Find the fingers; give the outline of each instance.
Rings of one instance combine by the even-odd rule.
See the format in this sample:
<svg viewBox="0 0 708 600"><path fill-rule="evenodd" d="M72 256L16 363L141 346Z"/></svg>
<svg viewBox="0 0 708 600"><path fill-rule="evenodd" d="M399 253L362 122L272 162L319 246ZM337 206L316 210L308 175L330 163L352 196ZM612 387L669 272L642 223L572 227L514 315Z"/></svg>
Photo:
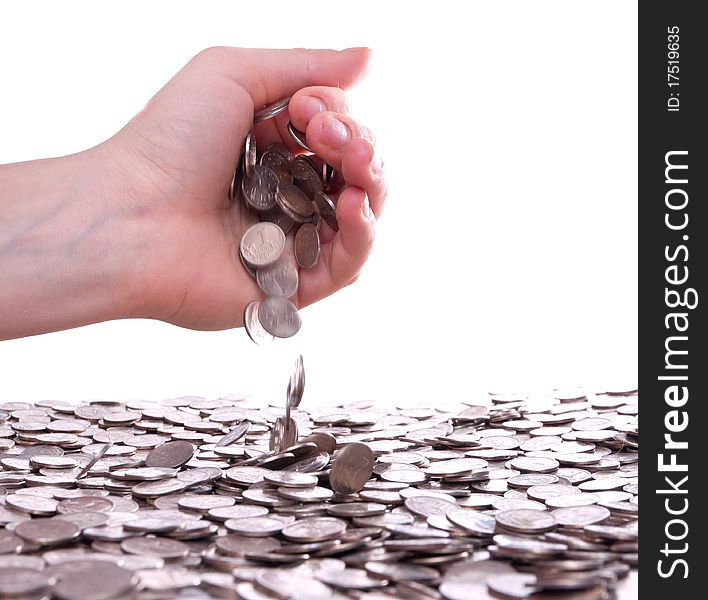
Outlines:
<svg viewBox="0 0 708 600"><path fill-rule="evenodd" d="M370 208L369 201L365 190L352 186L344 189L340 194L337 206L337 218L341 228L330 245L329 268L332 281L338 288L350 283L355 280L369 256L374 241L376 219Z"/></svg>
<svg viewBox="0 0 708 600"><path fill-rule="evenodd" d="M378 218L383 209L387 192L382 160L375 150L373 133L346 115L339 113L326 112L315 115L309 123L306 132L308 144L318 155L341 173L346 184L360 187L366 191L374 215Z"/></svg>
<svg viewBox="0 0 708 600"><path fill-rule="evenodd" d="M298 299L299 306L304 307L348 285L356 280L371 251L375 236L375 218L369 207L366 191L357 187L347 187L341 192L337 206L337 219L339 223L339 231L332 242L323 246L319 263L313 270L300 270L300 285Z"/></svg>
<svg viewBox="0 0 708 600"><path fill-rule="evenodd" d="M293 95L289 103L288 110L289 118L295 128L305 132L309 123L319 112L330 111L349 115L349 106L346 94L340 87L312 86L300 90Z"/></svg>
<svg viewBox="0 0 708 600"><path fill-rule="evenodd" d="M367 138L356 138L351 141L343 154L340 169L345 182L349 185L357 186L366 190L371 210L376 218L380 217L384 207L387 194L387 188L386 179L384 175L382 159L378 156L372 143Z"/></svg>
<svg viewBox="0 0 708 600"><path fill-rule="evenodd" d="M366 191L374 215L378 218L383 209L387 192L382 160L375 150L374 134L348 115L349 108L345 92L339 88L322 86L313 86L303 89L294 94L289 104L288 115L282 124L281 138L290 142L285 126L288 118L296 128L306 132L308 144L320 157L340 172L346 184L359 187Z"/></svg>

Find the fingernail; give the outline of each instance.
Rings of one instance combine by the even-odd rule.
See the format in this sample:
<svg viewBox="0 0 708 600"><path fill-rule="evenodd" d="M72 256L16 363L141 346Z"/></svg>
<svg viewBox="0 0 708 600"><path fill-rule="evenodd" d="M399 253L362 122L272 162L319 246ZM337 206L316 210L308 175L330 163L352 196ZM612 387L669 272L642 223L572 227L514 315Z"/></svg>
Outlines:
<svg viewBox="0 0 708 600"><path fill-rule="evenodd" d="M362 201L361 204L361 210L364 217L368 220L371 216L371 212L370 205L368 199L368 197L365 193Z"/></svg>
<svg viewBox="0 0 708 600"><path fill-rule="evenodd" d="M331 115L326 115L323 120L322 131L322 142L332 148L340 148L346 144L350 137L350 132L347 126L342 121Z"/></svg>
<svg viewBox="0 0 708 600"><path fill-rule="evenodd" d="M301 109L307 121L311 119L317 114L326 110L324 102L319 98L312 96L304 96L300 99Z"/></svg>

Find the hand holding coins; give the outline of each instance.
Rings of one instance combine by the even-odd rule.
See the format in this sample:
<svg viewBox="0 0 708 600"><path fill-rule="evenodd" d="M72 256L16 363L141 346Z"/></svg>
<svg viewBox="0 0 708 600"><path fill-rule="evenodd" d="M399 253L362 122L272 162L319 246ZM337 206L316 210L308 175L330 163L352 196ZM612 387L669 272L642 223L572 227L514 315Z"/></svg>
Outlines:
<svg viewBox="0 0 708 600"><path fill-rule="evenodd" d="M9 275L31 267L27 279L17 279L5 297L6 319L0 319L0 338L21 337L113 319L150 318L198 330L219 330L242 326L244 317L260 324L259 311L243 312L250 301L274 297L267 308L272 318L262 325L280 335L290 335L298 328L297 310L329 295L351 282L364 266L374 235L375 223L386 193L373 151L373 135L350 116L344 91L364 76L369 56L368 50L250 50L214 47L198 54L166 84L122 130L97 147L69 158L29 164L23 180L39 182L53 193L29 204L23 190L7 201L9 215L24 214L40 218L46 209L46 232L59 246L81 242L68 260L57 263L55 252L41 252L33 238L27 241L32 260L25 264L2 262ZM256 220L286 229L293 222L283 253L292 260L269 264L266 256L251 254L258 282L240 265L242 235ZM247 147L248 165L255 166L236 192L246 191L252 204L229 199L229 187L250 130L259 147ZM333 185L322 190L331 202L315 193L318 181L310 180L313 165L324 184L337 172ZM249 184L271 193L288 167L293 178L274 195L255 194ZM274 117L260 110L288 97L287 110ZM290 134L289 129L316 153L314 164ZM331 121L348 133L335 141L327 133ZM62 266L51 279L32 275L55 267ZM319 252L316 244L317 206L321 219ZM251 252L258 252L259 236L250 236ZM268 118L254 124L254 113ZM272 229L262 239L270 244ZM57 186L58 180L75 190ZM273 334L263 329L264 340ZM288 165L277 150L286 154Z"/></svg>
<svg viewBox="0 0 708 600"><path fill-rule="evenodd" d="M295 335L300 328L301 322L296 306L288 299L298 291L299 269L312 269L317 265L321 250L319 229L323 219L335 232L339 229L336 217L336 203L325 192L334 175L334 168L324 161L320 169L308 155L295 156L284 144L273 144L259 155L255 134L253 130L246 137L242 154L230 188L230 199L240 201L260 218L260 222L254 224L243 234L239 247L239 257L247 272L252 275L267 298L262 302L254 300L244 308L244 326L250 338L260 345L276 337L285 338ZM276 117L288 109L289 98L285 98L255 113L254 124ZM294 143L310 153L305 135L294 128L289 121L288 130ZM293 256L286 250L288 234L293 236Z"/></svg>

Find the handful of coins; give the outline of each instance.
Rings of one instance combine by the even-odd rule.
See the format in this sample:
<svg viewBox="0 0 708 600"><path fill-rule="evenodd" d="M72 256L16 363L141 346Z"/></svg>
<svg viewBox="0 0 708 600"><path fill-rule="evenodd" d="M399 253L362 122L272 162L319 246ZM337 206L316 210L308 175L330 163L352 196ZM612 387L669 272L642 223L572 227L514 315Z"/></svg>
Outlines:
<svg viewBox="0 0 708 600"><path fill-rule="evenodd" d="M255 301L248 304L244 312L244 326L250 338L259 345L272 341L274 337L287 338L296 334L302 323L296 307L289 299L297 292L299 280L299 268L310 269L317 264L320 253L319 229L323 219L334 231L338 230L335 202L325 192L334 175L334 169L325 162L320 169L310 156L303 154L296 156L283 144L273 144L259 155L253 129L246 138L242 155L230 188L230 199L241 199L247 209L253 212L261 219L244 233L239 246L239 255L244 268L254 277L266 297L263 302ZM289 97L263 109L254 115L254 124L276 116L288 109ZM305 134L297 130L289 122L288 129L294 141L306 152L312 154L306 142ZM286 253L286 236L292 232L294 236L294 257Z"/></svg>

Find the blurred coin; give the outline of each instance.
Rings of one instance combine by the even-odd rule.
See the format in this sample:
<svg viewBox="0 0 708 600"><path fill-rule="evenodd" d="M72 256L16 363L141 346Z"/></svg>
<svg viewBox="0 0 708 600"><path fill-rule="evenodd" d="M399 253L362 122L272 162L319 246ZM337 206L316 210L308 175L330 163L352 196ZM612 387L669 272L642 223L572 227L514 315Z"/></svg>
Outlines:
<svg viewBox="0 0 708 600"><path fill-rule="evenodd" d="M567 527L580 528L590 525L597 524L609 518L611 513L606 507L595 505L588 505L586 506L575 506L553 510L551 513L559 525Z"/></svg>
<svg viewBox="0 0 708 600"><path fill-rule="evenodd" d="M326 571L317 574L318 579L334 587L345 590L349 590L353 589L360 590L372 589L385 587L388 583L386 579L371 576L366 570L362 569L347 568L343 571Z"/></svg>
<svg viewBox="0 0 708 600"><path fill-rule="evenodd" d="M326 540L334 538L344 532L346 528L346 522L340 519L328 517L315 518L303 519L285 527L282 531L282 535L287 539L298 542L314 542Z"/></svg>
<svg viewBox="0 0 708 600"><path fill-rule="evenodd" d="M177 540L159 537L132 537L121 541L121 549L125 552L132 554L152 556L157 556L167 559L185 558L189 552L189 546L186 544Z"/></svg>
<svg viewBox="0 0 708 600"><path fill-rule="evenodd" d="M270 265L259 268L256 272L256 279L260 287L266 295L279 296L289 298L297 291L299 278L297 269L291 259L285 256L281 256L278 260Z"/></svg>
<svg viewBox="0 0 708 600"><path fill-rule="evenodd" d="M242 190L243 196L248 206L254 210L260 212L268 211L276 206L276 192L279 181L278 176L270 168L260 165L255 164L251 167L252 171L250 177L247 172L242 184ZM255 264L249 258L244 252L244 256L249 264ZM248 171L248 160L246 166Z"/></svg>
<svg viewBox="0 0 708 600"><path fill-rule="evenodd" d="M245 329L251 340L257 344L262 345L266 344L274 339L274 336L266 331L260 323L259 312L261 303L258 301L252 301L245 307L243 319Z"/></svg>
<svg viewBox="0 0 708 600"><path fill-rule="evenodd" d="M495 517L497 524L505 529L516 532L525 533L542 533L556 528L557 522L553 515L547 512L537 510L523 509L513 509L496 512Z"/></svg>
<svg viewBox="0 0 708 600"><path fill-rule="evenodd" d="M18 523L14 531L16 535L29 542L42 546L61 544L69 542L79 537L81 533L81 529L73 523L63 520L48 518L38 518Z"/></svg>
<svg viewBox="0 0 708 600"><path fill-rule="evenodd" d="M285 338L291 337L297 333L301 325L301 320L296 307L287 298L276 296L268 296L260 305L258 309L258 315L259 321L265 331L276 337Z"/></svg>
<svg viewBox="0 0 708 600"><path fill-rule="evenodd" d="M228 530L241 535L251 537L262 537L271 535L280 532L285 525L282 521L268 516L258 516L256 517L243 517L227 520L224 524Z"/></svg>
<svg viewBox="0 0 708 600"><path fill-rule="evenodd" d="M5 568L0 565L0 597L5 598L28 598L35 594L40 594L48 590L49 588L56 580L47 574L27 568L9 567Z"/></svg>
<svg viewBox="0 0 708 600"><path fill-rule="evenodd" d="M110 600L122 597L134 591L138 579L133 573L110 562L90 559L91 555L87 555L87 560L72 561L53 569L59 583L51 589L53 596L61 600Z"/></svg>
<svg viewBox="0 0 708 600"><path fill-rule="evenodd" d="M472 509L460 508L458 509L453 509L445 513L448 520L464 529L474 535L481 536L490 536L494 533L496 521L493 516L481 513Z"/></svg>
<svg viewBox="0 0 708 600"><path fill-rule="evenodd" d="M302 473L282 472L273 471L265 474L264 479L269 482L280 486L296 488L306 488L311 487L317 484L318 480L315 476Z"/></svg>
<svg viewBox="0 0 708 600"><path fill-rule="evenodd" d="M237 425L216 444L216 448L229 446L242 438L248 431L251 425L251 421L245 419Z"/></svg>
<svg viewBox="0 0 708 600"><path fill-rule="evenodd" d="M353 442L343 447L337 454L333 463L329 478L330 484L334 491L341 494L352 494L361 490L372 474L374 459L373 453L367 445L357 442Z"/></svg>

